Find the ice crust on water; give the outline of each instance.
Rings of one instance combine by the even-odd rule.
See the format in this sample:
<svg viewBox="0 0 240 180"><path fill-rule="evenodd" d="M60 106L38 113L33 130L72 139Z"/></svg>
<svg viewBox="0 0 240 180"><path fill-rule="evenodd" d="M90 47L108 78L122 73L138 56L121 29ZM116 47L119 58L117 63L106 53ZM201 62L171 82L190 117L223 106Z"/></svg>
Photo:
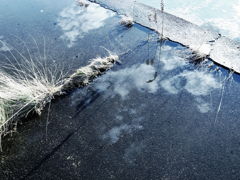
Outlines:
<svg viewBox="0 0 240 180"><path fill-rule="evenodd" d="M117 12L120 14L126 15L132 17L135 22L161 33L162 29L162 19L164 20L163 29L164 37L188 47L195 52L202 56L208 56L217 63L235 71L236 72L240 73L240 44L228 38L222 36L216 32L211 31L200 27L185 20L165 12L163 13L159 10L143 4L136 2L133 0L90 0L90 1L98 3L107 8Z"/></svg>

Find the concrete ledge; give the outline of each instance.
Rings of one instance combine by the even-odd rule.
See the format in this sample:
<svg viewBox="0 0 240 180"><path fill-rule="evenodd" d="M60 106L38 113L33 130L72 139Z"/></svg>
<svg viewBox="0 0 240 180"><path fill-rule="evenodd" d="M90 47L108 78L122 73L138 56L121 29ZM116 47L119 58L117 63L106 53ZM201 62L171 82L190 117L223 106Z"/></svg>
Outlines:
<svg viewBox="0 0 240 180"><path fill-rule="evenodd" d="M115 11L119 14L124 14L133 17L134 21L144 26L154 30L160 34L162 30L162 20L163 22L163 31L164 37L169 39L172 41L177 42L189 48L201 56L208 56L215 62L240 74L240 44L234 41L215 32L210 31L200 27L183 19L167 13L163 13L159 10L146 5L129 0L110 0L88 0L92 2L98 3L104 7Z"/></svg>

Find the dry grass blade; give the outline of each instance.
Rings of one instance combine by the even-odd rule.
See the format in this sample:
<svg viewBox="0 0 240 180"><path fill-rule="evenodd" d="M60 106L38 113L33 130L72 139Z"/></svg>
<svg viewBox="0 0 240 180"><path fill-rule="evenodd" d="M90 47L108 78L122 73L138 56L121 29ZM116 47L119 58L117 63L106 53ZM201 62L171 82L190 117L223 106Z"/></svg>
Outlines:
<svg viewBox="0 0 240 180"><path fill-rule="evenodd" d="M111 68L116 61L118 61L118 56L110 55L104 58L96 58L91 60L90 64L84 67L80 68L67 79L60 69L49 68L47 64L45 55L40 59L35 59L30 56L27 58L17 51L17 54L23 59L19 60L14 56L12 52L10 52L15 62L9 61L9 65L0 68L0 139L12 129L13 125L19 118L27 116L31 111L41 114L43 109L55 96L60 95L76 87L79 87L87 85L95 78ZM1 141L0 143L0 151L1 149Z"/></svg>

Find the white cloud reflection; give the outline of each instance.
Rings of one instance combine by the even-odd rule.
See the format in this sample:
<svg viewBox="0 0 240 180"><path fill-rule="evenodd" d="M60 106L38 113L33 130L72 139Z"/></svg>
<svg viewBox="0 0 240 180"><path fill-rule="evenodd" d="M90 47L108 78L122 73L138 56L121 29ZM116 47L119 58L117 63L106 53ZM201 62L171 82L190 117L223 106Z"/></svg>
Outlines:
<svg viewBox="0 0 240 180"><path fill-rule="evenodd" d="M150 83L146 83L153 78L155 71L156 71L154 67L146 64L136 65L120 70L113 72L114 71L109 72L96 81L95 88L101 91L106 91L112 96L119 95L123 100L127 98L131 91L138 90L136 91L151 93L156 93L160 87L164 90L171 94L177 94L184 91L192 95L194 100L194 104L201 113L205 113L209 112L211 108L209 103L205 101L203 97L209 96L212 91L216 90L221 88L221 84L219 80L211 73L200 69L192 70L186 70L189 65L185 59L189 56L188 51L183 48L179 47L175 47L165 46L162 50L162 57L159 59L162 65L159 71L160 73L156 80ZM171 72L175 72L173 76Z"/></svg>
<svg viewBox="0 0 240 180"><path fill-rule="evenodd" d="M214 77L212 73L200 69L192 70L186 70L188 68L184 68L185 70L175 74L173 77L171 73L160 80L160 84L163 89L169 93L177 95L179 93L183 91L187 92L193 96L195 105L201 113L208 113L211 109L210 103L206 102L202 97L209 96L211 92L217 89L221 88L221 84L216 77ZM176 69L184 69L181 67L187 67L188 63L186 61L187 55L188 57L188 52L183 49L176 47L164 46L163 51L162 58L160 58L160 62L164 65L161 70L164 73L168 74L168 72L172 72Z"/></svg>
<svg viewBox="0 0 240 180"><path fill-rule="evenodd" d="M221 85L213 75L208 72L196 70L194 71L185 71L173 77L168 78L163 80L160 84L161 84L162 88L171 94L177 94L183 90L191 94L195 97L196 105L198 109L201 113L206 113L210 111L210 105L202 99L200 99L200 97L207 96L213 91L220 88L222 86Z"/></svg>
<svg viewBox="0 0 240 180"><path fill-rule="evenodd" d="M163 64L163 70L169 71L170 70L177 69L175 68L181 67L187 64L185 58L179 56L179 55L184 53L185 51L185 49L181 48L172 48L171 46L167 46L167 45L162 47L162 57L159 58L160 60Z"/></svg>
<svg viewBox="0 0 240 180"><path fill-rule="evenodd" d="M62 30L64 34L60 37L62 38L68 42L68 47L72 47L76 41L80 38L84 37L85 34L92 30L97 29L105 25L105 20L106 20L114 15L114 13L109 10L107 10L94 3L89 3L91 4L87 7L82 7L78 5L74 2L71 6L67 7L60 12L58 20L58 24Z"/></svg>
<svg viewBox="0 0 240 180"><path fill-rule="evenodd" d="M206 113L210 111L211 109L211 104L207 102L206 103L203 99L199 98L196 98L196 105L198 109L201 113Z"/></svg>
<svg viewBox="0 0 240 180"><path fill-rule="evenodd" d="M195 96L205 96L210 94L210 92L221 87L219 82L213 77L213 75L207 72L201 71L195 70L197 71L185 71L173 77L166 79L165 79L161 82L161 86L167 91L172 94L178 94L180 90L185 90Z"/></svg>
<svg viewBox="0 0 240 180"><path fill-rule="evenodd" d="M186 78L186 84L184 88L190 93L195 96L204 96L209 95L212 90L216 89L221 87L214 76L208 72L201 71L195 70L197 71L184 72L179 76L183 76L181 77Z"/></svg>
<svg viewBox="0 0 240 180"><path fill-rule="evenodd" d="M157 92L158 88L159 88L158 81L159 80L156 80L150 83L147 83L147 81L152 80L154 76L155 71L154 67L149 65L143 64L142 64L138 66L137 65L133 65L132 67L113 72L109 72L105 75L97 82L95 86L98 90L105 91L109 88L111 88L111 90L115 93L112 95L120 95L123 99L127 97L129 93L133 90L143 91L146 92L153 93Z"/></svg>
<svg viewBox="0 0 240 180"><path fill-rule="evenodd" d="M134 131L143 129L143 126L142 126L138 124L133 124L127 125L129 124L122 124L124 125L116 126L111 129L101 137L105 140L109 140L111 144L117 143L121 137L122 137L127 134L131 134Z"/></svg>
<svg viewBox="0 0 240 180"><path fill-rule="evenodd" d="M135 163L138 159L138 158L141 154L144 148L146 148L146 146L143 142L139 143L133 142L135 143L133 143L126 149L125 150L124 157L123 157L126 163L130 164L131 165L135 165Z"/></svg>

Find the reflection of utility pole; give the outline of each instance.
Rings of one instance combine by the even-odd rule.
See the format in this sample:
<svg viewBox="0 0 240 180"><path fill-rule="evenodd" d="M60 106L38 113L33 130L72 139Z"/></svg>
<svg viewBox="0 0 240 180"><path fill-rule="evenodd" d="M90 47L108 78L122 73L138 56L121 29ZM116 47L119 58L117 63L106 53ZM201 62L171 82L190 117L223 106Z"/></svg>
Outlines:
<svg viewBox="0 0 240 180"><path fill-rule="evenodd" d="M161 39L163 39L163 35L164 23L164 0L161 0L161 14L162 18L161 27L162 25L161 34Z"/></svg>
<svg viewBox="0 0 240 180"><path fill-rule="evenodd" d="M162 47L164 42L164 0L161 0L161 19L162 17L161 26L160 40L159 55L159 62L160 60L162 51Z"/></svg>
<svg viewBox="0 0 240 180"><path fill-rule="evenodd" d="M158 71L160 67L160 60L162 52L162 47L164 43L164 38L163 34L164 28L164 0L161 0L161 4L160 2L161 8L160 7L161 13L161 19L162 17L161 26L160 38L159 49L159 58L157 68L153 79L147 81L147 83L150 83L154 81L154 79L155 81L158 75ZM156 24L158 30L157 12L158 11L155 11L154 17L154 21Z"/></svg>
<svg viewBox="0 0 240 180"><path fill-rule="evenodd" d="M164 9L164 2L165 1L161 0L161 10L163 13Z"/></svg>
<svg viewBox="0 0 240 180"><path fill-rule="evenodd" d="M136 0L133 1L132 10L132 17L134 21L135 13L134 12L135 8Z"/></svg>

